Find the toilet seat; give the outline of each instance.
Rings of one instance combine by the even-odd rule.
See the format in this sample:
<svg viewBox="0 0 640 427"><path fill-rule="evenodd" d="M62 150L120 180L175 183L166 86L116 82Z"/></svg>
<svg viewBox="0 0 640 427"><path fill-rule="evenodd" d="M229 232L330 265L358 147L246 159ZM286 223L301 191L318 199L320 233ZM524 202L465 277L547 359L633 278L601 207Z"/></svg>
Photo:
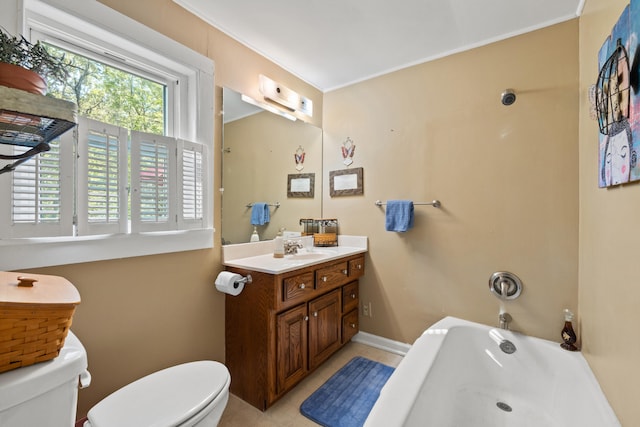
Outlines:
<svg viewBox="0 0 640 427"><path fill-rule="evenodd" d="M87 415L92 427L128 427L151 426L162 427L180 425L195 416L212 403L217 396L228 388L230 381L230 376L226 367L221 363L212 361L197 361L171 367L148 375L120 389L108 396L92 408Z"/></svg>

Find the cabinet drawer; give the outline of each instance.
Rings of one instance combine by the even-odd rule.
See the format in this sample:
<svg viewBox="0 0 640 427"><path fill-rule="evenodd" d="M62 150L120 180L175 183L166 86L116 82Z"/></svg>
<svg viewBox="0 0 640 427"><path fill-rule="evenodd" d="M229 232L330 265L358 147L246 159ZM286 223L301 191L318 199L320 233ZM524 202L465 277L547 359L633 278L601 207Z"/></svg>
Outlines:
<svg viewBox="0 0 640 427"><path fill-rule="evenodd" d="M347 342L357 333L359 329L358 318L358 310L356 309L343 316L342 327L342 342L343 344Z"/></svg>
<svg viewBox="0 0 640 427"><path fill-rule="evenodd" d="M362 276L364 273L364 256L354 259L349 261L349 277L353 279Z"/></svg>
<svg viewBox="0 0 640 427"><path fill-rule="evenodd" d="M357 280L342 287L342 305L343 303L342 312L347 313L354 309L357 309L359 306L359 289Z"/></svg>
<svg viewBox="0 0 640 427"><path fill-rule="evenodd" d="M348 265L347 261L335 264L316 270L316 289L319 289L333 287L343 284L348 281Z"/></svg>
<svg viewBox="0 0 640 427"><path fill-rule="evenodd" d="M309 272L303 274L287 278L283 280L283 302L292 302L298 299L302 300L306 298L306 296L313 292L314 288L314 277L313 272Z"/></svg>

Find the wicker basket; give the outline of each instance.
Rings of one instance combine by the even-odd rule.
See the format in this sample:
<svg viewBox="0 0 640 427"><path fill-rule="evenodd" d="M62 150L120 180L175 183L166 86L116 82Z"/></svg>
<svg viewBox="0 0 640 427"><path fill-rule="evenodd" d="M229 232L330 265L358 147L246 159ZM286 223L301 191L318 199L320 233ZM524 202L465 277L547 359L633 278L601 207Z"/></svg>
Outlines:
<svg viewBox="0 0 640 427"><path fill-rule="evenodd" d="M336 246L338 245L337 234L335 233L317 233L313 235L314 239L314 246L319 247L323 247Z"/></svg>
<svg viewBox="0 0 640 427"><path fill-rule="evenodd" d="M63 347L76 307L80 302L80 296L75 287L63 277L38 275L14 273L0 272L0 373L55 358Z"/></svg>

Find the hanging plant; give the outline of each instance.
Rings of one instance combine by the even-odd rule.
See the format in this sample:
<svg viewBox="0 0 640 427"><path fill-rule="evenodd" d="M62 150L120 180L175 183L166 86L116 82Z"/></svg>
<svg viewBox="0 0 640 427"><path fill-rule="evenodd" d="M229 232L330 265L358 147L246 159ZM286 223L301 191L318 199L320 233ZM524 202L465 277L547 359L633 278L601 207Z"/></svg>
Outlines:
<svg viewBox="0 0 640 427"><path fill-rule="evenodd" d="M66 65L64 61L64 56L56 57L48 53L40 42L32 43L21 35L13 36L0 27L0 85L11 87L42 95L46 94L46 78L50 77L64 79L66 75Z"/></svg>

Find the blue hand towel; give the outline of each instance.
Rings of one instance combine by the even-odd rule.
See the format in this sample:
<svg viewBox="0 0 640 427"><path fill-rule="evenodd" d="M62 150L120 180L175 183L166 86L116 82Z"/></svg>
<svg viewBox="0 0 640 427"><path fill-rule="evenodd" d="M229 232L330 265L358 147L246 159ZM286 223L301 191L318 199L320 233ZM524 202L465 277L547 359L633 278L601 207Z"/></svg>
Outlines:
<svg viewBox="0 0 640 427"><path fill-rule="evenodd" d="M389 200L386 204L386 220L385 227L387 231L404 232L413 227L414 221L414 206L412 201L406 200Z"/></svg>
<svg viewBox="0 0 640 427"><path fill-rule="evenodd" d="M269 207L267 203L254 203L252 207L251 218L251 225L264 225L270 221L270 214Z"/></svg>

